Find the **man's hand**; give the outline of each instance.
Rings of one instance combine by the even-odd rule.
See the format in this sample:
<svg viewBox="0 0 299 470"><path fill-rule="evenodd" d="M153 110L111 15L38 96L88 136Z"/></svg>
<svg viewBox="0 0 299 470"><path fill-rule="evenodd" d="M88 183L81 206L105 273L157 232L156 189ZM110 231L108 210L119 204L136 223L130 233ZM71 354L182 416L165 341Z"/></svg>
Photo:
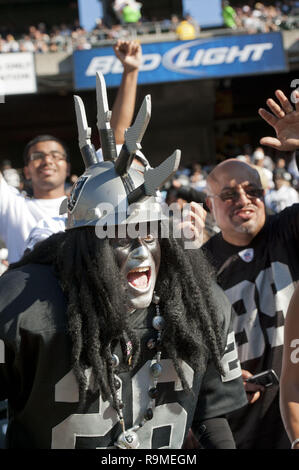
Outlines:
<svg viewBox="0 0 299 470"><path fill-rule="evenodd" d="M265 388L261 385L246 382L245 380L251 377L252 377L253 374L246 370L242 369L242 373L243 383L249 404L253 404L255 402L259 399L261 394L260 392L265 390Z"/></svg>
<svg viewBox="0 0 299 470"><path fill-rule="evenodd" d="M125 72L128 72L139 69L141 64L142 53L140 44L136 41L130 41L118 40L114 46L114 50L115 54L122 64Z"/></svg>
<svg viewBox="0 0 299 470"><path fill-rule="evenodd" d="M185 209L183 220L180 224L180 228L188 241L192 242L194 249L200 248L203 243L203 233L205 226L205 221L207 213L203 208L201 204L192 201L189 205L188 210Z"/></svg>
<svg viewBox="0 0 299 470"><path fill-rule="evenodd" d="M273 127L276 133L276 137L264 137L260 140L260 144L272 147L275 149L282 151L294 151L299 148L299 93L296 91L293 92L293 96L296 102L294 111L292 104L281 90L276 90L275 94L281 104L279 106L274 100L270 98L267 100L267 104L272 112L271 113L261 107L258 111L260 115L267 123Z"/></svg>
<svg viewBox="0 0 299 470"><path fill-rule="evenodd" d="M140 44L135 41L128 41L118 40L114 47L114 51L117 58L119 59L123 66L123 71L121 83L118 89L117 95L113 105L112 111L111 126L114 129L116 144L124 144L124 131L131 126L134 113L136 99L137 83L140 65L141 65L142 54Z"/></svg>

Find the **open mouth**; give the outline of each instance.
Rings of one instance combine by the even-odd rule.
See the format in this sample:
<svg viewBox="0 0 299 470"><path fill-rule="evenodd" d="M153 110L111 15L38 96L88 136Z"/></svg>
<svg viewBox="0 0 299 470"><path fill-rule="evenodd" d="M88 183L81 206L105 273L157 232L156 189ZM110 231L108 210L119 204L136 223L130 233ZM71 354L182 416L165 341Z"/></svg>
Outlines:
<svg viewBox="0 0 299 470"><path fill-rule="evenodd" d="M238 210L233 213L235 214L233 215L238 216L242 218L246 218L251 217L254 212L252 209L240 209L242 210Z"/></svg>
<svg viewBox="0 0 299 470"><path fill-rule="evenodd" d="M130 270L127 276L128 283L136 289L140 290L144 290L148 288L149 283L151 274L151 268L148 266L144 267L140 267Z"/></svg>

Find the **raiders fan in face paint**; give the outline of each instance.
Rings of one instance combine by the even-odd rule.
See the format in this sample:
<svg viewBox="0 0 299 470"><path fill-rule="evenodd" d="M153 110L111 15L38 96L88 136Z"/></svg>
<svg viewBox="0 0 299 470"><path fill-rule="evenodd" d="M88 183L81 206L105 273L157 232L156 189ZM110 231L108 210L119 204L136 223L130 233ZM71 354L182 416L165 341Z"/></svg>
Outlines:
<svg viewBox="0 0 299 470"><path fill-rule="evenodd" d="M76 106L80 146L86 169L74 188L67 207L68 215L67 231L52 236L38 245L0 279L0 338L5 347L5 359L0 366L0 399L8 399L10 412L7 434L7 448L93 449L114 448L124 449L181 448L190 426L204 448L235 448L225 414L246 404L233 335L230 328L231 307L223 292L215 283L205 258L198 252L185 251L181 241L171 236L162 238L162 228L169 222L155 198L156 191L179 168L180 152L176 152L156 168L146 168L143 174L131 167L131 162L146 125L149 97L145 99L137 128L133 126L119 156L115 159L113 136L110 130L103 77L99 75L97 81L99 121L104 161L99 163L90 142L83 102L76 96Z"/></svg>
<svg viewBox="0 0 299 470"><path fill-rule="evenodd" d="M210 239L203 248L217 269L219 285L224 289L236 312L235 318L233 323L245 387L248 395L248 405L230 416L229 420L238 448L261 449L290 448L290 444L281 419L279 407L279 387L274 385L265 389L259 385L245 382L252 375L271 369L280 374L283 348L285 315L293 292L295 283L299 278L299 259L298 254L299 232L299 205L295 204L276 215L266 217L263 191L258 173L246 163L230 159L218 165L210 174L207 181L208 195L208 204L221 231ZM295 111L282 91L277 90L276 94L279 104L272 99L266 101L272 113L260 108L259 114L276 130L276 137L265 137L260 141L264 145L270 145L279 150L287 152L296 150L299 146L299 106L297 102Z"/></svg>
<svg viewBox="0 0 299 470"><path fill-rule="evenodd" d="M70 172L69 153L64 143L55 136L47 135L40 135L29 141L24 150L24 176L31 181L33 194L31 198L25 198L9 188L0 172L0 235L5 243L8 250L8 262L12 263L20 260L26 248L31 248L34 238L45 239L54 231L58 231L64 229L63 220L59 218L59 208L65 196L65 181ZM111 121L111 125L115 132L116 143L122 144L124 131L131 123L134 113L138 74L141 61L141 47L137 42L118 40L114 46L114 51L123 66L122 80L117 92L113 106L113 115ZM30 234L37 224L39 225L32 238Z"/></svg>

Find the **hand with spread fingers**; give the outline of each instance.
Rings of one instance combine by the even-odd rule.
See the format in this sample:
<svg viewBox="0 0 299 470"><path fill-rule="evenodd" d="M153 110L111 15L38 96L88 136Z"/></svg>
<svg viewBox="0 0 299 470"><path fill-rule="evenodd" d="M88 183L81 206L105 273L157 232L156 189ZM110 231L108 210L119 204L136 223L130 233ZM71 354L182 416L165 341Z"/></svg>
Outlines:
<svg viewBox="0 0 299 470"><path fill-rule="evenodd" d="M295 102L295 110L289 100L281 90L276 90L275 95L279 101L280 105L270 97L267 101L267 104L271 111L270 112L262 108L259 109L259 114L267 123L273 127L276 133L276 138L268 136L261 139L260 144L268 146L281 151L294 151L299 148L299 93L296 91L293 92L293 98Z"/></svg>

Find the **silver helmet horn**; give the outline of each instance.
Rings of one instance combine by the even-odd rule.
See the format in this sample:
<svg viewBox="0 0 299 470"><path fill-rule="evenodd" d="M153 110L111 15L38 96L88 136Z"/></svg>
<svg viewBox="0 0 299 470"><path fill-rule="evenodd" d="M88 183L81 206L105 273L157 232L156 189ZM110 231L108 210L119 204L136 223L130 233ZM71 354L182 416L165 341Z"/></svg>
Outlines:
<svg viewBox="0 0 299 470"><path fill-rule="evenodd" d="M69 200L63 201L60 210L61 214L68 212L67 230L84 226L105 226L147 222L166 219L161 206L155 198L157 191L172 177L179 167L181 152L177 150L156 168L146 167L143 173L130 166L137 151L141 149L141 141L150 119L151 111L151 103L150 94L145 97L133 125L125 131L125 141L118 156L117 155L114 133L110 126L111 112L108 107L107 92L104 78L102 74L98 72L96 78L97 108L97 124L99 131L104 161L100 161L91 142L91 129L88 125L84 105L80 97L74 95L80 149L86 170L78 179L72 189Z"/></svg>

